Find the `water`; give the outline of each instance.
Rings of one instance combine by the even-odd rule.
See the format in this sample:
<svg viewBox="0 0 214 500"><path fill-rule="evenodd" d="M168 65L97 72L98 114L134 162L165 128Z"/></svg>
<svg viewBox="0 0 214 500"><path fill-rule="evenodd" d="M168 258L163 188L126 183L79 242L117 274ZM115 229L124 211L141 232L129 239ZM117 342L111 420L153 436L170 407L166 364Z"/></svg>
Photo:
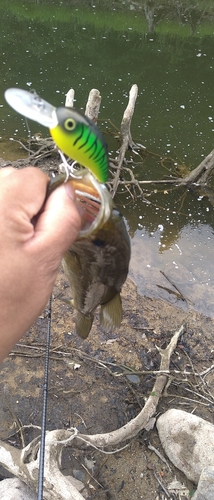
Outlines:
<svg viewBox="0 0 214 500"><path fill-rule="evenodd" d="M21 138L27 135L27 128L24 118L18 115L5 104L3 95L6 88L16 86L27 89L35 89L45 99L58 106L64 103L66 93L71 86L76 90L76 108L84 109L90 88L98 88L102 95L102 105L100 115L100 127L106 133L109 127L108 118L119 128L131 85L137 82L139 94L132 123L132 137L158 155L170 157L187 168L194 168L213 149L214 125L213 79L214 75L214 9L211 2L194 2L198 7L187 7L185 2L155 2L156 8L147 9L147 20L143 7L146 2L105 2L85 2L81 1L41 2L13 0L9 2L2 0L0 7L1 76L0 81L0 118L1 128L0 155L10 159L17 155L9 138ZM141 199L134 203L128 193L118 193L117 200L126 217L132 239L132 253L131 272L141 293L164 298L187 307L174 293L175 289L160 272L160 269L173 281L195 308L206 314L213 316L214 275L213 258L213 209L207 198L200 199L195 193L173 190L167 186L156 190L153 186L147 199L151 204L146 204ZM135 167L135 175L142 179L162 178L170 173L161 163L151 158ZM40 131L47 136L47 130L31 122L31 133ZM107 136L110 148L113 143L111 137ZM172 161L174 172L177 168Z"/></svg>

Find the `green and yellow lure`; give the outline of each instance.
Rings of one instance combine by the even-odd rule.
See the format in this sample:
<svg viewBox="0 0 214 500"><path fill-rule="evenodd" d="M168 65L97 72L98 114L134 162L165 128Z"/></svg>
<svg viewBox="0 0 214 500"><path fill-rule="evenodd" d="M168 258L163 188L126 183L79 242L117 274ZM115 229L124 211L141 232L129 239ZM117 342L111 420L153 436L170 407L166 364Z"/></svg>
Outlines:
<svg viewBox="0 0 214 500"><path fill-rule="evenodd" d="M58 121L57 126L49 130L57 146L68 156L75 160L80 164L89 169L100 182L106 182L108 178L108 159L107 146L100 131L92 121L72 108L61 107L56 109L56 113Z"/></svg>
<svg viewBox="0 0 214 500"><path fill-rule="evenodd" d="M9 105L21 114L49 128L52 137L59 149L69 157L92 172L99 182L104 183L108 180L108 154L107 145L101 133L95 124L83 114L73 108L63 107L56 108L46 101L39 97L36 93L32 93L18 88L11 88L6 90L5 94L5 98Z"/></svg>

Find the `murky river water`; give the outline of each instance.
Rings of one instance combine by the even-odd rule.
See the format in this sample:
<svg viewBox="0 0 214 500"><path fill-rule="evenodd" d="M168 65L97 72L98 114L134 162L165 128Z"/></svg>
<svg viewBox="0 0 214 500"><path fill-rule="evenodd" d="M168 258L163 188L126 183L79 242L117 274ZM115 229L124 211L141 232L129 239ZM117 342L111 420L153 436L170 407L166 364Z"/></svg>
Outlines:
<svg viewBox="0 0 214 500"><path fill-rule="evenodd" d="M45 99L58 106L64 103L65 95L71 86L76 90L76 107L84 109L90 88L98 88L102 94L101 127L104 132L108 129L110 120L119 128L131 85L137 82L139 94L132 124L132 137L154 153L173 157L177 163L185 163L187 167L194 168L213 148L214 126L213 94L214 60L214 10L212 3L196 2L198 8L188 7L187 2L173 2L165 8L163 2L123 2L102 2L65 1L38 1L2 0L0 6L0 42L1 46L0 115L1 130L0 155L6 158L14 158L15 152L9 137L18 138L28 135L25 120L10 109L5 102L3 97L5 89L12 86L36 90ZM126 217L132 239L132 250L131 275L135 280L141 293L161 297L187 307L193 307L210 316L214 315L213 209L207 198L200 198L190 192L170 191L167 187L161 190L151 190L150 205L139 200L134 204L128 194L119 194L117 199ZM162 178L167 172L156 163L151 160L134 168L140 179ZM188 306L175 295L176 290L160 271L165 273L188 300ZM38 126L31 123L31 132L38 131ZM108 140L111 149L112 140L109 135ZM43 134L47 134L46 130L39 127Z"/></svg>

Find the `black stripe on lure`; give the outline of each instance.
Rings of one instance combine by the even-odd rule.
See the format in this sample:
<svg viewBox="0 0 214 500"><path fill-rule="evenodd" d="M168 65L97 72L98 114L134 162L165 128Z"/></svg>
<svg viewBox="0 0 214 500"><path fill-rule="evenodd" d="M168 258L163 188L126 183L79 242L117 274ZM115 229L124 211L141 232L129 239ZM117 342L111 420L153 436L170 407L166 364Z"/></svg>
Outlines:
<svg viewBox="0 0 214 500"><path fill-rule="evenodd" d="M75 161L89 170L96 178L99 182L104 183L108 180L108 154L107 145L101 133L94 123L83 114L73 108L65 107L56 108L46 101L41 98L35 93L16 88L10 88L5 91L5 98L7 102L14 110L30 119L34 120L40 124L49 128L51 136L60 150Z"/></svg>

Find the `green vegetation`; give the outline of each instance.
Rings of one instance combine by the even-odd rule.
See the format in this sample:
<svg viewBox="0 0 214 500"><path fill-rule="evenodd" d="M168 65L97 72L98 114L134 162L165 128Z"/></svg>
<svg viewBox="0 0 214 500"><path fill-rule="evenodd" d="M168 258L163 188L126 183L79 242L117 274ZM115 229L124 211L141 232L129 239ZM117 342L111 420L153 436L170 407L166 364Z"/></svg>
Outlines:
<svg viewBox="0 0 214 500"><path fill-rule="evenodd" d="M130 2L105 2L95 1L93 6L88 2L67 1L61 2L45 0L38 2L30 0L18 1L20 0L11 0L9 4L7 0L3 0L0 6L0 10L8 12L19 22L26 21L37 21L43 24L61 23L81 25L86 27L90 25L96 29L105 30L113 30L121 33L132 31L139 34L144 34L155 31L157 33L170 35L171 34L183 37L187 37L191 34L197 37L213 34L213 30L214 8L213 1L182 1L178 2L166 0L164 1L139 1L139 6L135 4L136 10L130 10ZM146 5L147 19L144 8Z"/></svg>

